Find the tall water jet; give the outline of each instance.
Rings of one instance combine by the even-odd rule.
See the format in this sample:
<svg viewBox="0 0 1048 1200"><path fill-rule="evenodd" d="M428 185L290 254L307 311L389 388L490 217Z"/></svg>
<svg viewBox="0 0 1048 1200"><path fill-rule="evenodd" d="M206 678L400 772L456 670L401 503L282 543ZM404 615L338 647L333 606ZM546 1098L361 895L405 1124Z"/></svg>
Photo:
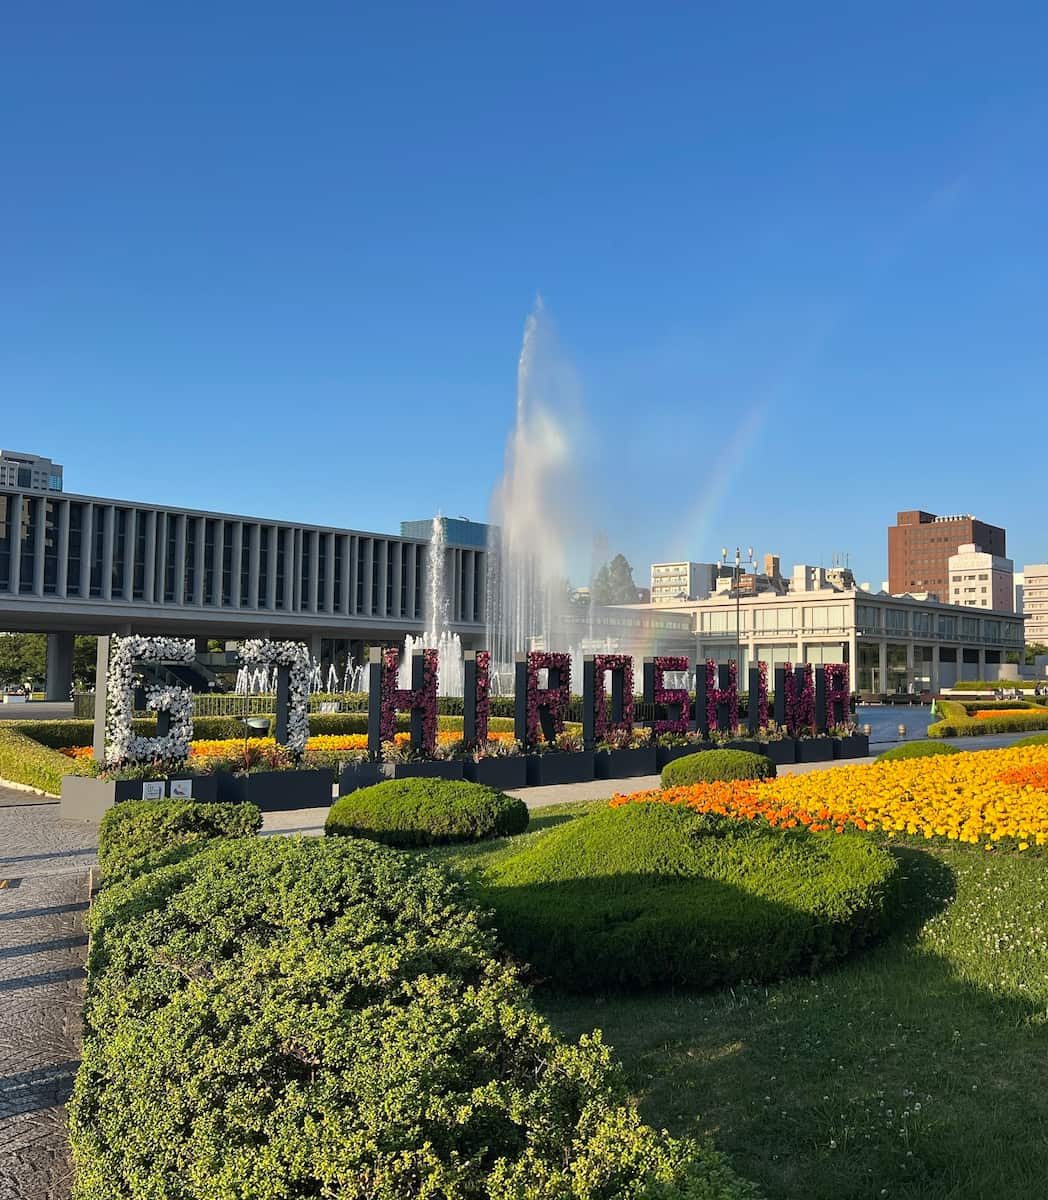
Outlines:
<svg viewBox="0 0 1048 1200"><path fill-rule="evenodd" d="M444 518L438 513L433 520L427 567L427 584L424 603L424 633L418 637L409 635L405 638L404 651L399 672L398 685L404 688L410 687L410 668L411 656L414 651L427 648L436 649L439 655L438 694L448 696L461 696L463 692L463 656L460 636L450 630L450 599L447 588L446 569L447 545Z"/></svg>
<svg viewBox="0 0 1048 1200"><path fill-rule="evenodd" d="M557 354L551 329L539 299L526 323L517 373L515 423L507 444L504 472L494 492L491 508L492 532L489 543L486 600L486 642L492 653L495 690L511 691L514 654L533 648L563 649L561 618L568 600L565 587L568 547L573 513L571 472L573 464L566 422L554 415L554 407L563 415L572 399L564 393L571 376Z"/></svg>

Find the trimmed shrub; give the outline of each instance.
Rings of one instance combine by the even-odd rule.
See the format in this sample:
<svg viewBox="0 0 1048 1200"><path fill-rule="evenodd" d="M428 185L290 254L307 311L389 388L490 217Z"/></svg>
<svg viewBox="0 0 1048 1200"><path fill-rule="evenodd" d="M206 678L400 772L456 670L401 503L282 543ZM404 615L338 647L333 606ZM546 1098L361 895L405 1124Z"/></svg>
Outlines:
<svg viewBox="0 0 1048 1200"><path fill-rule="evenodd" d="M1043 729L1048 729L1048 708L1031 707L1028 712L1010 716L1002 716L976 720L968 716L964 703L956 701L940 701L939 706L944 718L928 727L927 733L930 738L939 738L959 736L975 736Z"/></svg>
<svg viewBox="0 0 1048 1200"><path fill-rule="evenodd" d="M701 782L772 778L776 777L776 765L772 760L760 754L732 749L719 749L700 752L673 760L666 765L661 774L662 788L686 786Z"/></svg>
<svg viewBox="0 0 1048 1200"><path fill-rule="evenodd" d="M530 964L535 976L572 992L596 992L679 985L707 988L743 981L765 982L796 972L811 972L852 951L884 928L895 893L898 865L888 851L862 835L811 834L803 830L778 831L760 823L699 814L682 806L651 802L606 808L548 831L517 854L490 867L481 886L480 901L493 909L501 938L519 959Z"/></svg>
<svg viewBox="0 0 1048 1200"><path fill-rule="evenodd" d="M75 773L75 764L70 758L39 743L15 727L24 723L3 721L0 725L0 779L38 789L52 795L60 795L62 776Z"/></svg>
<svg viewBox="0 0 1048 1200"><path fill-rule="evenodd" d="M172 799L156 801L129 801L116 805L104 814L99 827L99 866L106 882L156 868L194 852L210 839L244 837L258 832L262 824L261 812L252 804L202 803Z"/></svg>
<svg viewBox="0 0 1048 1200"><path fill-rule="evenodd" d="M889 761L949 754L962 753L957 747L939 742L919 740L898 745L878 755L876 761Z"/></svg>
<svg viewBox="0 0 1048 1200"><path fill-rule="evenodd" d="M390 1200L418 1196L481 1200L612 1200L623 1197L669 1200L753 1200L755 1194L714 1151L643 1127L598 1033L566 1045L535 1012L517 978L497 961L497 945L460 884L443 871L364 840L254 838L214 843L192 859L104 889L93 911L83 1055L68 1113L78 1200L286 1200L325 1195L351 1200Z"/></svg>
<svg viewBox="0 0 1048 1200"><path fill-rule="evenodd" d="M1011 748L1036 746L1048 744L1048 733L1042 734L1035 734L1018 740L1013 743Z"/></svg>
<svg viewBox="0 0 1048 1200"><path fill-rule="evenodd" d="M362 837L395 846L415 847L454 842L472 841L521 833L527 827L529 816L526 804L493 788L470 782L423 778L408 778L388 781L355 791L337 800L329 812L325 828L326 834Z"/></svg>

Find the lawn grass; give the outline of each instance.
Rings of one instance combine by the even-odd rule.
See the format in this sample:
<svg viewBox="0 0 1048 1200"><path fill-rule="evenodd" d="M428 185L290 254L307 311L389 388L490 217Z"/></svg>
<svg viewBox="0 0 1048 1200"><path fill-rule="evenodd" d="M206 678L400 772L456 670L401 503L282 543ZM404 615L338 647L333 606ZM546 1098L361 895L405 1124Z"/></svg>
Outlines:
<svg viewBox="0 0 1048 1200"><path fill-rule="evenodd" d="M1044 853L988 851L979 846L896 846L906 880L904 915L889 940L834 971L763 988L743 987L709 994L667 993L593 1000L536 992L536 1002L555 1026L570 1036L599 1026L624 1065L646 1120L677 1134L710 1134L742 1174L757 1182L770 1200L904 1197L910 1200L1036 1199L1048 1195L1048 861ZM592 803L539 810L527 834L473 848L449 847L428 854L470 871L518 850L522 840L597 806Z"/></svg>

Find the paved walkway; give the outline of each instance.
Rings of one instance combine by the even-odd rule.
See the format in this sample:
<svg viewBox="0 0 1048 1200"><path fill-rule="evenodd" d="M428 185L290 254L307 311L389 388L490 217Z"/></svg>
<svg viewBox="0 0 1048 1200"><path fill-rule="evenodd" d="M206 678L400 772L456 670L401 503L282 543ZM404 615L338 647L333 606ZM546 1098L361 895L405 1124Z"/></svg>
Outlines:
<svg viewBox="0 0 1048 1200"><path fill-rule="evenodd" d="M58 804L19 804L26 794L0 786L0 924L0 1200L64 1200L69 1194L71 1168L66 1135L64 1107L78 1062L85 947L82 919L88 903L89 868L95 861L96 831L58 819Z"/></svg>

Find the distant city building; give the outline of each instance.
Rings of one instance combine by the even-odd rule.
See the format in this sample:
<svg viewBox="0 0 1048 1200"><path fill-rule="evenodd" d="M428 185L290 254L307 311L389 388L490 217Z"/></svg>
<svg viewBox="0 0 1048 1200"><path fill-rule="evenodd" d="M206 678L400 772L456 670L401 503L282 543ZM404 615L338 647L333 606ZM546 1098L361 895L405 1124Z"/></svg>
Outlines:
<svg viewBox="0 0 1048 1200"><path fill-rule="evenodd" d="M450 544L485 549L487 545L490 526L485 523L472 521L465 517L454 518L440 517L444 530L446 541ZM400 522L400 536L405 538L429 540L432 534L434 518L422 520Z"/></svg>
<svg viewBox="0 0 1048 1200"><path fill-rule="evenodd" d="M63 467L49 459L35 455L8 450L0 450L0 485L24 492L61 492L63 488Z"/></svg>
<svg viewBox="0 0 1048 1200"><path fill-rule="evenodd" d="M727 662L736 659L736 638L740 646L743 671L762 660L772 669L786 663L849 663L853 689L868 693L937 691L961 680L994 679L1001 677L1009 651L1017 651L1023 643L1023 623L1021 617L910 597L871 593L858 589L840 592L828 587L803 592L792 590L783 597L770 592L738 598L718 594L702 601L680 603L672 610L692 616L696 658ZM1048 565L1044 566L1046 606L1048 608Z"/></svg>
<svg viewBox="0 0 1048 1200"><path fill-rule="evenodd" d="M888 591L893 594L929 592L943 598L949 597L949 558L963 545L975 545L977 550L1003 558L1006 554L1006 533L1004 529L977 520L969 514L942 517L919 510L897 512L897 524L888 528Z"/></svg>
<svg viewBox="0 0 1048 1200"><path fill-rule="evenodd" d="M715 585L717 568L713 564L684 561L679 562L651 564L651 579L650 602L655 605L667 604L681 600L698 600L709 596Z"/></svg>
<svg viewBox="0 0 1048 1200"><path fill-rule="evenodd" d="M1014 611L1019 614L1023 614L1025 610L1024 605L1024 585L1025 577L1023 572L1014 572L1013 577Z"/></svg>
<svg viewBox="0 0 1048 1200"><path fill-rule="evenodd" d="M1027 644L1037 643L1048 644L1048 563L1026 564L1023 573L1023 610L1025 617L1025 639Z"/></svg>
<svg viewBox="0 0 1048 1200"><path fill-rule="evenodd" d="M1000 612L1015 612L1013 560L978 550L974 543L961 546L956 554L949 556L949 602L969 607L987 608Z"/></svg>

